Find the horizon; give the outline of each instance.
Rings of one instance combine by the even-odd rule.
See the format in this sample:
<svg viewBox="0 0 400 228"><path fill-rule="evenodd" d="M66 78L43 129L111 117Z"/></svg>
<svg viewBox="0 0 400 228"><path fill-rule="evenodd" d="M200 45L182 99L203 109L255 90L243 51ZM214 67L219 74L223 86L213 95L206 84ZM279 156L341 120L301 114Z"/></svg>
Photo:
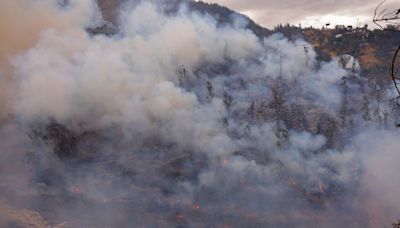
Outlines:
<svg viewBox="0 0 400 228"><path fill-rule="evenodd" d="M202 0L208 3L215 3L224 6L241 13L247 16L253 20L258 24L268 29L272 29L279 24L301 25L303 27L323 28L326 24L330 24L329 28L333 28L337 25L350 25L354 27L362 27L367 23L369 28L378 28L373 22L374 10L382 1L374 0L361 1L359 0L353 1L340 1L337 3L327 0L318 1L316 4L314 0L302 0L301 2L293 0L286 0L278 2L269 0L265 1L253 0L244 3L238 0ZM389 0L384 3L386 8L392 7L396 4L394 0ZM293 6L291 9L287 8L288 5Z"/></svg>

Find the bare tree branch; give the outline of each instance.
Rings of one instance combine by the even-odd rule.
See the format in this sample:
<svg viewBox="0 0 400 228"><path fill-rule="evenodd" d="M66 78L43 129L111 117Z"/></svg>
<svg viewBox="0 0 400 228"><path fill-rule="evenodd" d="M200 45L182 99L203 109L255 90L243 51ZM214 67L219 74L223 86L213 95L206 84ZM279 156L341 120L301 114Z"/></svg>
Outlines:
<svg viewBox="0 0 400 228"><path fill-rule="evenodd" d="M384 0L377 6L374 12L374 15L373 22L381 28L383 29L381 23L391 24L396 25L400 25L400 7L399 9L391 10L387 10L386 8L382 8L387 0Z"/></svg>
<svg viewBox="0 0 400 228"><path fill-rule="evenodd" d="M381 28L383 29L382 25L380 24L383 23L389 25L395 25L400 26L400 8L395 10L391 9L392 10L387 10L386 8L382 8L383 6L387 0L383 0L376 8L374 12L374 15L373 22ZM390 72L392 80L398 95L393 99L395 100L397 105L400 106L400 50L400 45L396 50L393 58L392 61ZM397 28L394 30L398 32Z"/></svg>

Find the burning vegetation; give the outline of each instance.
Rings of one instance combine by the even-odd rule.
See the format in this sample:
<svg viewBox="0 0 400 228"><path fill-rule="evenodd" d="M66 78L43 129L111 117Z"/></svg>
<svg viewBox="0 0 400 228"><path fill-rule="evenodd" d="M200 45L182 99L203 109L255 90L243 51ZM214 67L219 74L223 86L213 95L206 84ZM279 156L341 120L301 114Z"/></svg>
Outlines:
<svg viewBox="0 0 400 228"><path fill-rule="evenodd" d="M302 38L290 39L260 28L247 18L223 8L215 8L212 14L204 9L212 6L199 3L177 1L173 4L167 1L123 1L120 10L111 13L105 10L111 3L100 3L101 10L109 15L104 18L95 0L46 1L39 2L5 0L0 5L0 9L18 10L28 15L33 24L41 24L43 14L56 17L55 23L42 25L28 47L18 52L0 49L0 57L11 56L0 64L0 76L7 75L4 81L17 88L14 93L9 93L4 108L8 112L0 124L0 202L10 208L27 208L16 212L0 214L4 224L27 226L15 214L21 213L35 220L38 227L58 226L63 227L331 227L386 227L399 216L397 161L400 157L398 139L400 135L395 126L399 117L398 108L391 99L393 88L364 72L356 57L347 54L324 60L313 46ZM219 21L215 14L223 12L232 12Z"/></svg>

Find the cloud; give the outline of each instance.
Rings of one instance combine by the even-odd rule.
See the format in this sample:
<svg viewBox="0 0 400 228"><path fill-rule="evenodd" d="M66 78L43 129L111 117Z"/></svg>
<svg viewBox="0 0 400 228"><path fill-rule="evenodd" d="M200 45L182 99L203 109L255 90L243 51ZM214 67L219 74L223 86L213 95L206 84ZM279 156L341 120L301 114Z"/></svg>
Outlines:
<svg viewBox="0 0 400 228"><path fill-rule="evenodd" d="M300 23L316 26L321 26L329 22L334 25L343 23L347 24L356 25L358 19L361 24L367 23L371 25L375 7L381 2L374 0L361 0L349 1L341 0L337 1L325 0L318 1L312 0L286 0L282 1L258 0L245 1L235 0L218 0L214 1L205 1L221 4L241 12L247 13L253 19L260 24L271 29L276 25L290 23L296 25ZM394 0L386 2L386 7L396 7L396 1ZM315 18L322 18L325 20L318 20Z"/></svg>

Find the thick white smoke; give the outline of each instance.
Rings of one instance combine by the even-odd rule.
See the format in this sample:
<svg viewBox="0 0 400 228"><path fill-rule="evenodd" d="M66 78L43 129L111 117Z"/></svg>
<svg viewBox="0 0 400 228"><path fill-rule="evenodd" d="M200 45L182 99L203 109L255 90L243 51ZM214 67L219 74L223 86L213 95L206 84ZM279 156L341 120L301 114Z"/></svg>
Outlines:
<svg viewBox="0 0 400 228"><path fill-rule="evenodd" d="M0 135L10 134L0 140L1 156L0 194L19 191L25 194L11 194L8 204L27 205L38 210L37 198L50 195L56 199L42 204L50 206L55 202L69 200L68 205L54 208L55 222L69 221L72 226L157 226L178 224L212 226L225 224L235 226L291 226L308 227L316 222L326 228L350 223L354 227L371 227L391 224L400 212L396 197L397 182L395 163L399 150L398 134L381 127L371 127L362 117L360 105L352 104L355 112L349 111L348 101L358 102L361 96L359 83L346 82L347 78L363 82L359 75L344 70L335 62L318 62L312 46L303 40L291 41L278 34L261 39L247 29L245 20L238 16L233 24L219 24L214 17L189 11L183 4L177 12L166 14L160 6L147 2L127 4L119 16L119 34L108 36L102 34L94 35L86 30L103 24L95 1L68 1L64 7L53 1L6 1L0 4L0 30L8 39L0 39L0 64L6 85L13 85L12 99L7 109L13 115L2 125ZM24 40L15 40L14 28L33 30L23 36ZM70 195L84 199L87 204L69 199ZM98 209L97 204L106 205L104 209ZM371 202L378 207L370 209ZM22 14L9 14L18 11Z"/></svg>

